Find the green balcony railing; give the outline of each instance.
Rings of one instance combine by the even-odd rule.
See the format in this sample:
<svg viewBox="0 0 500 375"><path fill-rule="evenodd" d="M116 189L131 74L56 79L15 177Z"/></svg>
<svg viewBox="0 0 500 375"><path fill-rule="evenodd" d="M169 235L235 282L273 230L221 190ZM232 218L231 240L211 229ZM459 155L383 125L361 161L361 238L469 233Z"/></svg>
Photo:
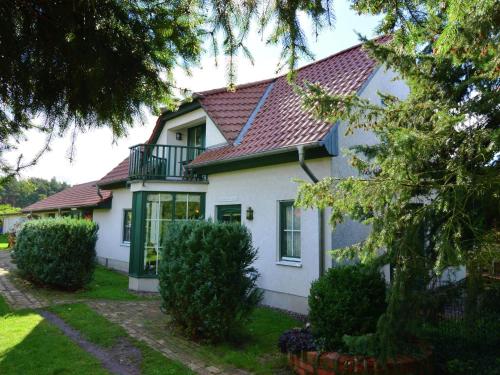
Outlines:
<svg viewBox="0 0 500 375"><path fill-rule="evenodd" d="M130 147L129 172L129 179L149 179L160 180L164 179L187 180L205 180L206 176L194 173L187 165L204 151L204 148L196 147L168 145L148 144L141 144Z"/></svg>

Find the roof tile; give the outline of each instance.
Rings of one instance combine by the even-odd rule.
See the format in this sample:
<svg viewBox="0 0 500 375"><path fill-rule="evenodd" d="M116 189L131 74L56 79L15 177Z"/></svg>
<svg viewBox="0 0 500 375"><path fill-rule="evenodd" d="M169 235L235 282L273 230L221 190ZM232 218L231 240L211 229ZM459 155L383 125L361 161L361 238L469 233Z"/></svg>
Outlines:
<svg viewBox="0 0 500 375"><path fill-rule="evenodd" d="M302 109L300 97L294 92L293 87L288 84L286 76L280 76L274 80L274 85L267 98L244 137L240 144L227 146L209 150L203 153L192 162L193 166L254 154L295 145L319 142L323 139L331 128L331 124L314 119L312 115ZM368 79L375 69L376 63L359 45L306 66L297 71L297 82L304 82L319 83L331 93L340 94L347 94L359 90ZM204 106L208 112L220 110L219 98L214 97L209 100L205 99ZM224 119L230 117L227 106L224 104ZM262 91L269 85L267 81ZM239 95L238 89L233 95ZM213 118L216 124L219 118ZM237 99L233 98L234 103L238 103Z"/></svg>
<svg viewBox="0 0 500 375"><path fill-rule="evenodd" d="M112 195L112 191L102 190L100 192L102 196L101 198L97 192L96 181L92 181L70 187L22 209L23 212L34 212L61 209L85 207L92 207L111 199Z"/></svg>
<svg viewBox="0 0 500 375"><path fill-rule="evenodd" d="M127 157L97 182L97 185L102 186L113 183L124 181L128 180L129 166L129 157Z"/></svg>

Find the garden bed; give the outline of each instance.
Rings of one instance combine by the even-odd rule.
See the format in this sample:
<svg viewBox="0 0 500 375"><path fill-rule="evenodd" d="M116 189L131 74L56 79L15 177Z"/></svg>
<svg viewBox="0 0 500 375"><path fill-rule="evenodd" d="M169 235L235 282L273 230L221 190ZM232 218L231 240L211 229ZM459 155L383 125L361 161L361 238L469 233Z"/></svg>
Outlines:
<svg viewBox="0 0 500 375"><path fill-rule="evenodd" d="M360 374L401 375L405 374L412 375L428 375L432 374L432 367L429 353L421 357L400 356L395 360L388 360L385 368L372 357L366 357L330 352L321 353L317 352L306 352L298 354L289 353L288 358L289 367L297 374L304 375L326 375L353 374Z"/></svg>

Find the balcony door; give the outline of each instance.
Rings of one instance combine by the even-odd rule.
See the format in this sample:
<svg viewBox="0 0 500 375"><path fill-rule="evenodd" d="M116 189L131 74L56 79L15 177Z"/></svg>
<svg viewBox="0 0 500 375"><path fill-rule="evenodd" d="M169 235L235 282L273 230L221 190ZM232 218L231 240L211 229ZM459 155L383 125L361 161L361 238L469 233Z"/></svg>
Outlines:
<svg viewBox="0 0 500 375"><path fill-rule="evenodd" d="M206 138L206 128L205 124L189 128L188 129L187 146L195 148L205 148ZM198 157L198 152L194 149L188 149L188 159L189 161L193 160L197 155Z"/></svg>

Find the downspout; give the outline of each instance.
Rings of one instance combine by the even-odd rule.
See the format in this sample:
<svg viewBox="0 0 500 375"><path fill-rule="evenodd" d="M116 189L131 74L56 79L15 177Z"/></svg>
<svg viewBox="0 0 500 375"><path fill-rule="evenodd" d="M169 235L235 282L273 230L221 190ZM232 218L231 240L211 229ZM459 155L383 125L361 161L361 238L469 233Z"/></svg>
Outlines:
<svg viewBox="0 0 500 375"><path fill-rule="evenodd" d="M324 210L320 208L318 213L319 231L319 276L321 277L324 273L324 256L325 252L324 239L324 223L325 225ZM298 152L299 163L301 167L311 180L313 183L317 183L319 180L305 163L305 152L303 144L296 147Z"/></svg>

